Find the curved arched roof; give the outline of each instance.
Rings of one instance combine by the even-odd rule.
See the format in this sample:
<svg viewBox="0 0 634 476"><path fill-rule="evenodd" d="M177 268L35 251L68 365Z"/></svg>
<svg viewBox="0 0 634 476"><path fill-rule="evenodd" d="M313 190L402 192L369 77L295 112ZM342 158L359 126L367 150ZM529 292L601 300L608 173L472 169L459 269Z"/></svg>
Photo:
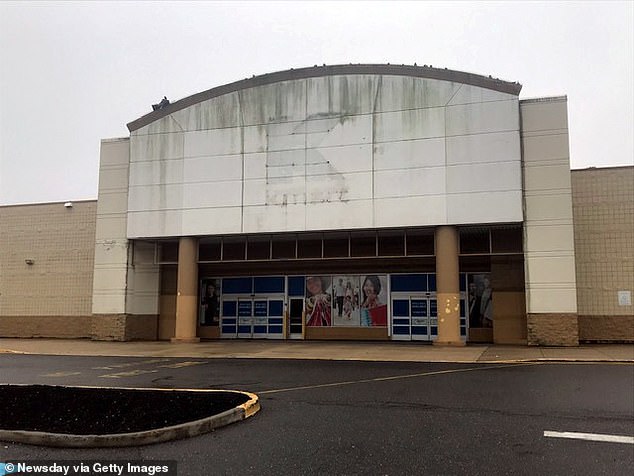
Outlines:
<svg viewBox="0 0 634 476"><path fill-rule="evenodd" d="M519 95L522 85L516 82L510 82L475 74L446 69L442 69L425 66L368 64L332 65L317 66L269 73L238 81L210 89L179 100L162 109L153 111L127 124L129 131L133 132L165 116L209 99L240 90L284 81L327 76L359 74L406 76L433 79L461 83L480 87L514 95Z"/></svg>

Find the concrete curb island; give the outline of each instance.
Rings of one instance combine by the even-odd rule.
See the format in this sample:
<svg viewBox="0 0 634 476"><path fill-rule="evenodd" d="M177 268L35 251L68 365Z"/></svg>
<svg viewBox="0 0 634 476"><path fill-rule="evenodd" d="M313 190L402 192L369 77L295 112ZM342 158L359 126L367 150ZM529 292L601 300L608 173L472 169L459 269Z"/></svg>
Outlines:
<svg viewBox="0 0 634 476"><path fill-rule="evenodd" d="M252 416L260 410L260 406L258 396L248 392L229 390L186 389L137 388L109 387L124 390L138 390L162 392L179 391L212 393L217 392L245 394L250 399L243 404L213 416L180 424L150 430L126 433L95 435L82 435L16 430L0 430L0 441L8 441L41 446L73 448L95 448L141 446L197 436L227 425L243 420ZM92 386L63 386L67 388L101 388Z"/></svg>

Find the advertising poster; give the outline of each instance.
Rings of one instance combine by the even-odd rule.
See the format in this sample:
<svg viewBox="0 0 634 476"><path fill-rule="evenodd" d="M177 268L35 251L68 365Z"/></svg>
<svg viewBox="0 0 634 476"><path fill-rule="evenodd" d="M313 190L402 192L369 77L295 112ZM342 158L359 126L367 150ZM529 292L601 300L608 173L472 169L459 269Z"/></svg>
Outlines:
<svg viewBox="0 0 634 476"><path fill-rule="evenodd" d="M201 326L218 326L220 313L219 280L215 279L203 279L201 286L201 302L199 320Z"/></svg>
<svg viewBox="0 0 634 476"><path fill-rule="evenodd" d="M337 326L360 327L360 276L341 275L333 277L332 286L332 307L333 325Z"/></svg>
<svg viewBox="0 0 634 476"><path fill-rule="evenodd" d="M332 281L330 276L308 276L306 279L306 325L310 327L327 327L332 326L332 291L331 287Z"/></svg>
<svg viewBox="0 0 634 476"><path fill-rule="evenodd" d="M468 277L468 305L469 327L474 328L489 328L493 327L493 314L492 291L489 272L479 274L470 274Z"/></svg>
<svg viewBox="0 0 634 476"><path fill-rule="evenodd" d="M387 327L387 275L367 275L361 277L361 282L360 326L365 327Z"/></svg>

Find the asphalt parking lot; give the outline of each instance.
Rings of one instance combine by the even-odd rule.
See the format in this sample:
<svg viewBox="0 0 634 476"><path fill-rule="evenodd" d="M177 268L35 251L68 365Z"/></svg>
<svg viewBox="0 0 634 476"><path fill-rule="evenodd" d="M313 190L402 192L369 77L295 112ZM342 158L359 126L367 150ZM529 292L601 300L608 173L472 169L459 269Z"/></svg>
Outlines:
<svg viewBox="0 0 634 476"><path fill-rule="evenodd" d="M0 461L20 458L66 460L90 459L113 460L176 460L179 475L240 474L585 474L630 474L634 466L634 444L544 436L546 432L573 432L634 437L634 368L633 364L571 363L468 364L287 360L38 356L0 354L1 382L136 387L240 389L258 393L263 409L250 419L195 438L150 446L118 449L54 449L7 443L0 444Z"/></svg>

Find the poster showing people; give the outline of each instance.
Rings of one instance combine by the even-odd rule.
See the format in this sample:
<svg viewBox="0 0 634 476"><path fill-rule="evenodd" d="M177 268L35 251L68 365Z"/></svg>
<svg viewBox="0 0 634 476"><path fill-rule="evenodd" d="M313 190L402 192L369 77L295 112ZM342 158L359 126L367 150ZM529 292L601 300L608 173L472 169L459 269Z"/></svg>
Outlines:
<svg viewBox="0 0 634 476"><path fill-rule="evenodd" d="M479 274L470 274L468 277L468 302L469 324L470 328L489 328L493 327L493 312L492 291L489 272Z"/></svg>
<svg viewBox="0 0 634 476"><path fill-rule="evenodd" d="M351 326L356 327L360 326L360 276L341 275L333 277L332 286L332 300L333 306L332 313L334 326Z"/></svg>
<svg viewBox="0 0 634 476"><path fill-rule="evenodd" d="M201 303L199 321L202 326L219 326L220 317L219 281L218 279L203 279L201 287Z"/></svg>
<svg viewBox="0 0 634 476"><path fill-rule="evenodd" d="M328 327L332 325L332 317L331 300L332 291L331 286L332 282L330 277L322 276L308 276L306 279L306 325L310 327Z"/></svg>
<svg viewBox="0 0 634 476"><path fill-rule="evenodd" d="M361 277L361 287L360 322L360 326L365 327L387 327L387 276L383 275L367 275Z"/></svg>

